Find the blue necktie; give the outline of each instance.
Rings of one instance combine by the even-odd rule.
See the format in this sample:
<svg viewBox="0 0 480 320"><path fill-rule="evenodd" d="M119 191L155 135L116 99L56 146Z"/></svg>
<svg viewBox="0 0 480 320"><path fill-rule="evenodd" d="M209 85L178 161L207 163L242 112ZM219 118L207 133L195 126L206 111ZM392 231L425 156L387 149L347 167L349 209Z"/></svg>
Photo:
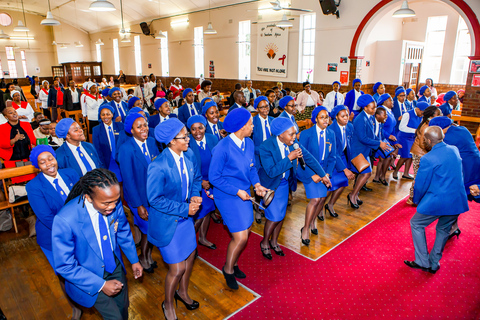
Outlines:
<svg viewBox="0 0 480 320"><path fill-rule="evenodd" d="M214 135L216 135L219 140L220 138L220 137L217 130L216 126L214 123L213 128Z"/></svg>
<svg viewBox="0 0 480 320"><path fill-rule="evenodd" d="M343 138L342 136L343 140L343 144L344 148L343 149L347 148L346 147L346 130L344 126L342 130L343 132Z"/></svg>
<svg viewBox="0 0 480 320"><path fill-rule="evenodd" d="M111 154L111 156L114 160L115 158L115 151L116 153L115 146L115 139L113 131L111 127L109 125L108 130L110 132L108 132L110 140Z"/></svg>
<svg viewBox="0 0 480 320"><path fill-rule="evenodd" d="M182 188L182 201L185 201L187 197L187 191L188 189L187 180L185 168L184 169L183 157L180 157L180 161L179 159L180 164Z"/></svg>
<svg viewBox="0 0 480 320"><path fill-rule="evenodd" d="M142 144L143 152L144 156L147 162L147 164L150 164L151 163L151 159L149 155L148 154L146 147L146 143L144 143Z"/></svg>
<svg viewBox="0 0 480 320"><path fill-rule="evenodd" d="M54 179L54 181L53 181L57 192L58 192L64 202L65 202L66 198L67 200L67 196L66 194L59 184L59 183L58 179Z"/></svg>
<svg viewBox="0 0 480 320"><path fill-rule="evenodd" d="M107 229L107 225L101 213L98 213L98 218L100 237L104 263L105 265L105 271L110 272L108 273L113 273L116 267L115 259L113 253L109 235Z"/></svg>
<svg viewBox="0 0 480 320"><path fill-rule="evenodd" d="M196 114L194 110L192 109L194 109L193 105L189 105L189 109L190 109L191 116L194 116Z"/></svg>
<svg viewBox="0 0 480 320"><path fill-rule="evenodd" d="M206 150L205 149L203 145L203 141L200 141L200 147L202 150Z"/></svg>
<svg viewBox="0 0 480 320"><path fill-rule="evenodd" d="M118 112L121 117L124 118L125 114L124 115L124 111L123 109L119 103L116 103L117 109Z"/></svg>
<svg viewBox="0 0 480 320"><path fill-rule="evenodd" d="M336 91L335 96L334 107L337 106L337 93Z"/></svg>
<svg viewBox="0 0 480 320"><path fill-rule="evenodd" d="M295 126L297 134L299 130L299 129L297 124L293 115L292 114L291 119L292 122Z"/></svg>
<svg viewBox="0 0 480 320"><path fill-rule="evenodd" d="M91 171L92 169L91 165L85 157L80 148L80 146L76 149L79 155L81 160L83 163L85 167L87 172Z"/></svg>
<svg viewBox="0 0 480 320"><path fill-rule="evenodd" d="M241 149L244 153L245 149L245 140L243 140L241 145Z"/></svg>
<svg viewBox="0 0 480 320"><path fill-rule="evenodd" d="M319 145L319 162L322 162L323 160L324 149L325 147L323 136L324 132L322 131L320 132Z"/></svg>
<svg viewBox="0 0 480 320"><path fill-rule="evenodd" d="M264 124L265 130L266 139L270 138L271 135L267 125L268 120L265 120Z"/></svg>

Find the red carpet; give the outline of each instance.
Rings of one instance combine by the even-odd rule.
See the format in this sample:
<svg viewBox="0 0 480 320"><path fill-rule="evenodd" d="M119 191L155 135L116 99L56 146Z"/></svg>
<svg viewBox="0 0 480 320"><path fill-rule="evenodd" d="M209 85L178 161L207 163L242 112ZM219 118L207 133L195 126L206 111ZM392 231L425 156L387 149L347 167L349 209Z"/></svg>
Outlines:
<svg viewBox="0 0 480 320"><path fill-rule="evenodd" d="M480 221L477 217L480 212L480 204L470 203L470 212L461 215L459 223L462 233L459 239L452 239L447 243L441 263L441 269L434 275L418 270L411 269L404 265L403 260L415 260L409 221L416 210L402 201L376 220L315 262L284 248L285 257L274 256L273 261L269 261L260 254L259 244L261 237L252 233L247 247L240 259L239 264L248 277L241 283L263 296L233 316L237 319L404 319L408 318L427 319L480 319L480 280L478 268L480 264ZM215 251L199 246L199 255L221 270L224 263L229 236L222 226L211 223L208 238L219 247ZM431 249L435 232L434 226L427 229L427 239Z"/></svg>

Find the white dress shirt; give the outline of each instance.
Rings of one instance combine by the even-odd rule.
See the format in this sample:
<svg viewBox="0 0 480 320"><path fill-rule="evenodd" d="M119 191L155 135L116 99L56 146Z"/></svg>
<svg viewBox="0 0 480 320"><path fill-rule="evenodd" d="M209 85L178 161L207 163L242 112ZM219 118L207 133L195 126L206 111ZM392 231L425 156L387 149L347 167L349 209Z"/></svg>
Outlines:
<svg viewBox="0 0 480 320"><path fill-rule="evenodd" d="M199 148L201 147L200 143L203 142L203 148L206 148L206 140L205 135L202 140L199 141L195 140L195 141L199 147Z"/></svg>
<svg viewBox="0 0 480 320"><path fill-rule="evenodd" d="M241 140L233 133L232 133L229 135L230 137L234 142L237 146L237 147L241 149L242 142L246 141L244 140L246 139ZM242 151L244 151L243 149Z"/></svg>
<svg viewBox="0 0 480 320"><path fill-rule="evenodd" d="M125 112L122 106L121 107L121 103L122 102L118 103L114 101L115 107L116 105L117 112L119 116L126 116Z"/></svg>
<svg viewBox="0 0 480 320"><path fill-rule="evenodd" d="M72 90L69 86L68 90L70 90L72 98L72 103L79 103L79 99L78 94L76 90Z"/></svg>
<svg viewBox="0 0 480 320"><path fill-rule="evenodd" d="M85 103L87 116L89 121L98 121L98 109L100 105L102 102L102 100L98 100L94 99L89 96L85 95Z"/></svg>
<svg viewBox="0 0 480 320"><path fill-rule="evenodd" d="M180 164L180 158L183 157L183 164L186 178L187 186L188 186L189 181L189 177L187 168L183 151L182 150L179 156L176 152L175 152L170 149L172 148L168 148L168 149L171 153L175 161L180 177L181 180L182 178L182 174ZM187 187L187 192L186 197L188 200L188 195L189 191Z"/></svg>
<svg viewBox="0 0 480 320"><path fill-rule="evenodd" d="M399 131L401 131L407 133L412 133L414 134L416 130L415 128L411 128L407 126L407 125L409 121L410 114L407 111L402 117L399 127Z"/></svg>
<svg viewBox="0 0 480 320"><path fill-rule="evenodd" d="M54 189L58 191L55 186L54 181L56 179L58 179L58 183L61 188L65 193L66 196L68 196L70 192L70 190L62 178L60 174L57 173L56 177L52 177L44 174L42 173L48 182L52 185Z"/></svg>
<svg viewBox="0 0 480 320"><path fill-rule="evenodd" d="M169 119L169 115L165 116L167 117L162 117L159 113L160 119L160 123L164 122L164 121Z"/></svg>
<svg viewBox="0 0 480 320"><path fill-rule="evenodd" d="M354 90L355 96L355 104L354 102L353 110L361 110L361 109L357 104L358 99L362 94L363 93L356 91L358 90Z"/></svg>
<svg viewBox="0 0 480 320"><path fill-rule="evenodd" d="M69 147L75 158L84 176L87 172L87 170L77 151L77 146L75 146L67 142L66 142L68 147ZM81 143L79 145L81 151L93 170L94 169L96 169L96 166L94 162L90 156L83 147Z"/></svg>
<svg viewBox="0 0 480 320"><path fill-rule="evenodd" d="M317 124L316 127L316 131L318 138L321 139L321 134L323 131L323 145L324 143L323 153L321 157L322 158L318 160L320 161L323 161L325 156L325 151L327 147L326 142L326 129L322 130L320 128ZM319 145L320 140L318 140L317 144L318 143Z"/></svg>
<svg viewBox="0 0 480 320"><path fill-rule="evenodd" d="M145 144L145 147L147 151L148 156L151 158L151 156L150 152L148 148L147 141L142 142L134 137L133 137L135 142L136 142L143 154L143 144Z"/></svg>
<svg viewBox="0 0 480 320"><path fill-rule="evenodd" d="M344 96L340 92L330 91L326 96L323 103L323 106L326 107L329 112L331 112L334 107L335 101L335 94L337 97L337 105L343 105L344 103Z"/></svg>
<svg viewBox="0 0 480 320"><path fill-rule="evenodd" d="M112 141L110 140L109 129L110 127L111 129L113 134L115 134L114 132L113 123L113 121L110 125L110 126L104 123L103 124L105 128L107 135L108 140L109 142L110 148L112 151Z"/></svg>
<svg viewBox="0 0 480 320"><path fill-rule="evenodd" d="M188 104L187 102L187 106L189 110L189 113L191 116L193 111L193 115L198 115L198 114L197 110L193 104Z"/></svg>
<svg viewBox="0 0 480 320"><path fill-rule="evenodd" d="M98 245L103 259L103 253L100 234L98 216L100 213L94 208L92 203L85 199L84 203L92 223L93 228L95 233ZM103 218L107 227L107 231L109 235L110 240L110 244L112 248L112 252L113 250L113 246L111 242L111 235L107 216L103 215L102 216Z"/></svg>
<svg viewBox="0 0 480 320"><path fill-rule="evenodd" d="M266 134L265 125L266 125L270 132L270 135L272 135L271 132L270 123L269 125L268 116L265 120L262 116L259 116L261 123L263 137L263 141L265 141L267 138Z"/></svg>
<svg viewBox="0 0 480 320"><path fill-rule="evenodd" d="M282 156L282 160L283 159L289 155L285 153L285 147L284 143L280 141L280 140L277 135L277 137L276 138L278 147L279 147L280 152ZM285 178L285 171L282 175L282 179Z"/></svg>

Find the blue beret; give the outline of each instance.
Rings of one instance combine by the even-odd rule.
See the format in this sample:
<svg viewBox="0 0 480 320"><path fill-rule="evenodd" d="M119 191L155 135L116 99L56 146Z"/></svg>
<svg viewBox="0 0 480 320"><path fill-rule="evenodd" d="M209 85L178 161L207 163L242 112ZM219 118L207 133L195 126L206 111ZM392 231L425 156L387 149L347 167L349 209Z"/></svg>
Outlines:
<svg viewBox="0 0 480 320"><path fill-rule="evenodd" d="M395 90L395 92L398 90L403 89L404 90L406 89L402 86L398 86Z"/></svg>
<svg viewBox="0 0 480 320"><path fill-rule="evenodd" d="M419 94L422 95L423 95L425 91L425 90L429 87L425 85L421 87L419 91Z"/></svg>
<svg viewBox="0 0 480 320"><path fill-rule="evenodd" d="M330 117L334 120L339 112L343 110L349 111L348 107L347 107L343 105L338 105L334 107L330 113Z"/></svg>
<svg viewBox="0 0 480 320"><path fill-rule="evenodd" d="M427 102L421 101L422 102L418 102L416 106L416 108L421 109L419 110L424 111L428 106L429 108L429 104Z"/></svg>
<svg viewBox="0 0 480 320"><path fill-rule="evenodd" d="M413 89L409 88L407 89L406 90L406 95L409 95L411 91L412 93L413 91Z"/></svg>
<svg viewBox="0 0 480 320"><path fill-rule="evenodd" d="M29 159L33 166L38 169L38 157L41 153L46 152L50 152L56 159L56 155L52 147L48 145L38 145L31 150L30 157Z"/></svg>
<svg viewBox="0 0 480 320"><path fill-rule="evenodd" d="M181 121L176 118L170 118L165 121L157 125L155 129L155 137L158 142L167 144L171 142L185 126Z"/></svg>
<svg viewBox="0 0 480 320"><path fill-rule="evenodd" d="M292 100L293 100L295 99L291 96L287 96L289 95L286 96L281 99L280 99L279 103L279 107L283 110L288 103Z"/></svg>
<svg viewBox="0 0 480 320"><path fill-rule="evenodd" d="M112 94L116 91L117 91L121 92L120 88L116 87L114 87L110 89L108 93L109 96L112 97Z"/></svg>
<svg viewBox="0 0 480 320"><path fill-rule="evenodd" d="M377 105L381 105L386 101L391 98L391 95L387 93L383 94L382 94L377 101Z"/></svg>
<svg viewBox="0 0 480 320"><path fill-rule="evenodd" d="M339 81L335 81L332 83L332 87L334 84L338 84L339 86L340 87L341 87L341 83Z"/></svg>
<svg viewBox="0 0 480 320"><path fill-rule="evenodd" d="M205 115L210 108L215 106L216 107L218 108L217 104L212 100L212 101L206 103L202 108L202 114Z"/></svg>
<svg viewBox="0 0 480 320"><path fill-rule="evenodd" d="M445 116L441 116L439 117L435 117L429 121L429 126L438 126L444 129L452 125L453 121L453 120Z"/></svg>
<svg viewBox="0 0 480 320"><path fill-rule="evenodd" d="M266 96L260 95L262 96L258 96L254 101L254 105L253 105L256 110L258 106L258 104L262 101L266 101L268 106L268 98Z"/></svg>
<svg viewBox="0 0 480 320"><path fill-rule="evenodd" d="M271 131L273 135L278 136L282 134L284 132L292 127L294 127L294 125L290 118L282 117L276 117L271 123L270 128L271 126Z"/></svg>
<svg viewBox="0 0 480 320"><path fill-rule="evenodd" d="M168 102L168 100L164 98L160 98L155 100L154 105L157 110L159 110L162 105L167 102Z"/></svg>
<svg viewBox="0 0 480 320"><path fill-rule="evenodd" d="M444 96L443 100L446 102L447 102L455 96L456 96L456 92L454 91L448 91Z"/></svg>
<svg viewBox="0 0 480 320"><path fill-rule="evenodd" d="M98 121L101 121L101 111L104 109L109 109L113 116L115 114L115 110L111 104L109 103L105 103L101 105L100 106L98 109Z"/></svg>
<svg viewBox="0 0 480 320"><path fill-rule="evenodd" d="M125 119L124 128L124 129L127 133L131 134L132 127L136 119L141 118L146 119L139 113L129 113Z"/></svg>
<svg viewBox="0 0 480 320"><path fill-rule="evenodd" d="M378 82L374 84L373 89L373 93L377 93L377 91L380 86L380 85L384 84L382 82Z"/></svg>
<svg viewBox="0 0 480 320"><path fill-rule="evenodd" d="M362 83L362 81L361 80L357 78L358 79L354 79L352 83L352 86L354 86L358 81L361 85Z"/></svg>
<svg viewBox="0 0 480 320"><path fill-rule="evenodd" d="M188 88L184 90L183 93L183 98L185 99L188 93L191 92L193 93L193 90L190 88Z"/></svg>
<svg viewBox="0 0 480 320"><path fill-rule="evenodd" d="M317 106L312 112L311 120L313 124L316 124L316 119L320 111L324 110L328 113L326 114L329 115L328 110L328 109L322 106Z"/></svg>
<svg viewBox="0 0 480 320"><path fill-rule="evenodd" d="M362 108L366 107L366 106L375 101L371 95L367 94L364 94L360 96L357 101L357 105Z"/></svg>
<svg viewBox="0 0 480 320"><path fill-rule="evenodd" d="M202 99L201 104L202 108L204 106L207 100L209 100L213 101L214 100L210 97L204 97L206 98Z"/></svg>
<svg viewBox="0 0 480 320"><path fill-rule="evenodd" d="M101 93L103 97L105 97L109 95L109 93L110 89L108 88L106 88L102 90Z"/></svg>
<svg viewBox="0 0 480 320"><path fill-rule="evenodd" d="M396 97L402 93L406 93L406 90L402 87L398 87L400 88L396 89L395 93L395 97Z"/></svg>
<svg viewBox="0 0 480 320"><path fill-rule="evenodd" d="M64 118L59 121L55 129L55 132L58 138L66 138L69 130L71 126L75 121L71 118L67 118Z"/></svg>
<svg viewBox="0 0 480 320"><path fill-rule="evenodd" d="M138 97L134 96L132 97L128 100L128 109L132 109L136 101L141 100Z"/></svg>
<svg viewBox="0 0 480 320"><path fill-rule="evenodd" d="M250 113L247 109L243 108L237 108L228 113L224 120L223 127L227 132L232 133L236 132L245 126L250 119L251 118L251 114Z"/></svg>
<svg viewBox="0 0 480 320"><path fill-rule="evenodd" d="M191 129L191 126L196 123L201 123L206 127L207 124L206 119L203 115L194 115L189 118L187 122L187 128Z"/></svg>

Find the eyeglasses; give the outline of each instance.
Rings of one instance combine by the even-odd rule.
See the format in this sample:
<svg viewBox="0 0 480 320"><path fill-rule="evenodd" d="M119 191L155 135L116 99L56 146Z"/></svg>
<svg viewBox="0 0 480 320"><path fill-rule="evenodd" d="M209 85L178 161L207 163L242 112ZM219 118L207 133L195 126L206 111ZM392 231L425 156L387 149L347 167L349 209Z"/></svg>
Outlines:
<svg viewBox="0 0 480 320"><path fill-rule="evenodd" d="M190 134L187 133L184 137L176 137L173 139L183 139L184 141L188 141L190 138Z"/></svg>

